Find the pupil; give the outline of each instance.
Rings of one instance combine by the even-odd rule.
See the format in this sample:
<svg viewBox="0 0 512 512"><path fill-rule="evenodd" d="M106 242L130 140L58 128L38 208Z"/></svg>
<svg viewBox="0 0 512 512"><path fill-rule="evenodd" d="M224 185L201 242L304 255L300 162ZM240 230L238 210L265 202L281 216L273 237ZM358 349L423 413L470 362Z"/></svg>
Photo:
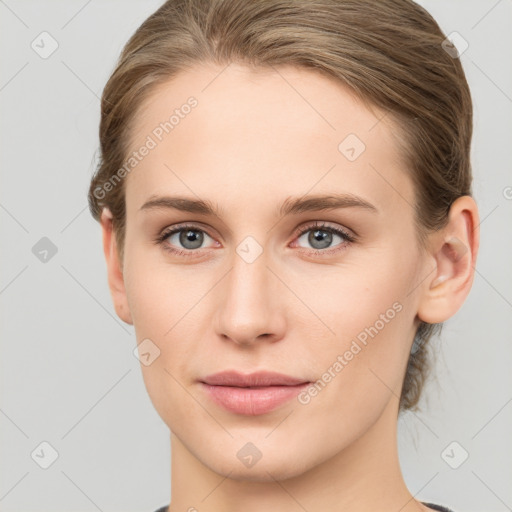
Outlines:
<svg viewBox="0 0 512 512"><path fill-rule="evenodd" d="M180 237L180 242L185 248L190 249L195 249L201 246L202 240L202 236L198 231L189 230L186 232L182 231ZM186 245L190 243L192 245Z"/></svg>
<svg viewBox="0 0 512 512"><path fill-rule="evenodd" d="M316 248L319 249L325 248L329 246L331 242L332 234L326 231L321 230L317 230L311 233L309 242ZM316 246L314 245L320 241L320 246Z"/></svg>

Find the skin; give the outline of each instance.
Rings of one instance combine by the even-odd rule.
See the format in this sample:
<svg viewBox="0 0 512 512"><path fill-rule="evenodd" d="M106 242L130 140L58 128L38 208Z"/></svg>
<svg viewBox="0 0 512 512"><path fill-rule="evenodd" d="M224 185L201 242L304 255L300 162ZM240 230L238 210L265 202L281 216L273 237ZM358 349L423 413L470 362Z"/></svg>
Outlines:
<svg viewBox="0 0 512 512"><path fill-rule="evenodd" d="M233 63L226 69L204 65L186 71L155 89L136 118L131 135L131 148L136 150L168 115L193 95L199 103L126 177L127 221L124 258L121 263L107 208L101 219L110 290L118 317L135 327L137 343L149 338L161 352L149 366L141 365L146 387L154 406L171 431L172 497L169 511L234 512L284 511L416 512L430 510L410 495L400 470L397 446L397 420L400 392L418 320L442 323L458 311L471 288L479 242L478 211L474 200L466 195L453 203L447 228L432 234L424 251L417 244L413 215L414 189L401 156L396 125L376 109L369 110L340 84L313 71L288 67L258 72ZM214 405L201 388L198 379L228 368L248 373L265 368L316 382L365 328L371 326L396 303L403 307L307 405L293 399L272 412L257 416L241 416ZM279 216L279 208L289 197L350 192L373 204L378 212L356 207ZM193 257L172 254L153 241L164 229L185 222L195 224L205 238ZM154 195L170 195L207 200L219 206L221 218L171 209L140 209ZM316 220L358 234L351 245L335 234L322 255L313 253L320 246L307 235L297 236L296 229L313 225ZM350 132L363 140L367 149L354 161L349 161L337 147ZM235 251L248 235L255 239L263 252L250 264ZM260 460L248 469L236 454L249 441L263 454ZM165 241L168 246L187 251L176 233Z"/></svg>

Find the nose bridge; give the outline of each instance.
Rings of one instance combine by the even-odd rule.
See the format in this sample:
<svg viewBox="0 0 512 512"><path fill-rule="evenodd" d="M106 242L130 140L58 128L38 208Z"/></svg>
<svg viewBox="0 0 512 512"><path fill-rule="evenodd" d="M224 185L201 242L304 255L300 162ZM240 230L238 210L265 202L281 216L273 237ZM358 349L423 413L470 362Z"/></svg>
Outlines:
<svg viewBox="0 0 512 512"><path fill-rule="evenodd" d="M264 335L275 337L280 335L278 321L279 309L276 298L277 293L275 279L271 271L267 268L268 256L261 246L252 238L248 237L238 245L232 259L232 267L223 284L218 311L217 327L219 335L228 337L239 344L247 344L256 340L259 336Z"/></svg>

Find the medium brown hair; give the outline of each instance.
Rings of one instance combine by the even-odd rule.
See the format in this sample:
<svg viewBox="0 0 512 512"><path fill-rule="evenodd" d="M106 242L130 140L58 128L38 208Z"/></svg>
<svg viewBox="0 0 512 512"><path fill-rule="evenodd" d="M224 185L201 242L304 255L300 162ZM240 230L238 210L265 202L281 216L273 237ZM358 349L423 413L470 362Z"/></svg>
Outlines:
<svg viewBox="0 0 512 512"><path fill-rule="evenodd" d="M366 105L378 107L393 119L405 144L401 149L415 189L414 215L419 243L423 248L428 234L445 226L451 204L458 197L471 194L470 146L472 133L472 105L470 93L460 60L444 49L445 35L428 12L410 0L169 0L143 22L124 47L116 67L104 89L101 104L100 143L100 162L91 182L88 195L90 210L95 219L99 221L103 207L108 207L113 216L113 226L121 261L123 261L125 226L125 180L108 187L128 157L130 133L139 108L156 86L190 67L203 63L225 65L235 62L254 67L269 68L281 65L291 65L316 71L335 78L350 88ZM443 325L420 322L405 374L399 411L416 408L429 367L427 352L428 341Z"/></svg>

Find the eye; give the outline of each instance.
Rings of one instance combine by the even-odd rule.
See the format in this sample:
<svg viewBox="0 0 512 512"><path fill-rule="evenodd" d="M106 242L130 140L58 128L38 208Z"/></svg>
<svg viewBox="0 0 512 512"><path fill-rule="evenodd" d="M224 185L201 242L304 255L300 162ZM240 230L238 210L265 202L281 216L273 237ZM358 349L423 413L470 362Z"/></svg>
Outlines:
<svg viewBox="0 0 512 512"><path fill-rule="evenodd" d="M187 256L193 256L193 253L198 249L200 249L206 238L211 238L205 231L193 225L179 225L164 231L156 240L156 243L162 245L164 249L176 254Z"/></svg>
<svg viewBox="0 0 512 512"><path fill-rule="evenodd" d="M156 238L155 243L162 246L165 250L175 254L187 257L193 257L201 255L200 250L207 237L213 240L204 230L195 225L178 225L166 230ZM315 224L300 228L295 235L299 241L303 236L312 247L312 252L319 255L330 254L344 249L353 242L356 238L343 229L316 222ZM339 243L332 248L332 244L336 237L341 239L341 243ZM298 247L304 248L300 243ZM214 244L218 244L215 240Z"/></svg>
<svg viewBox="0 0 512 512"><path fill-rule="evenodd" d="M304 238L307 243L310 244L313 249L315 254L326 253L332 253L332 244L336 237L342 240L341 242L333 247L341 246L342 247L333 251L343 250L346 246L355 241L355 237L351 235L346 231L340 228L327 225L323 223L314 223L316 224L300 228L297 235L298 239Z"/></svg>

